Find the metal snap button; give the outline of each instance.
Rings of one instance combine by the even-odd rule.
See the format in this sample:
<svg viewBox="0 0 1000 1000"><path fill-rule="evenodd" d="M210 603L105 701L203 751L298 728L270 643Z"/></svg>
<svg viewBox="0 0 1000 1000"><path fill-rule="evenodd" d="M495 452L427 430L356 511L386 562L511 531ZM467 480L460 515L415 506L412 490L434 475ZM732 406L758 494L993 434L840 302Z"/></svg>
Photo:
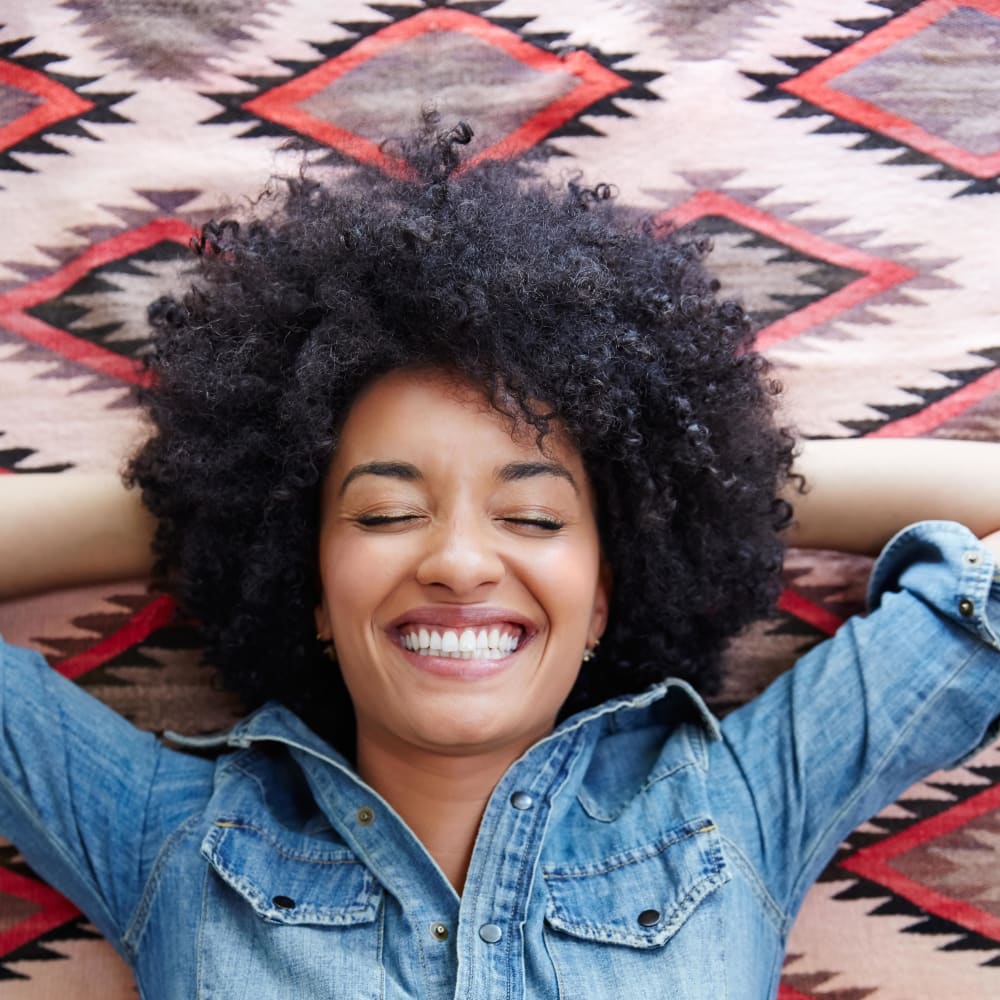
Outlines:
<svg viewBox="0 0 1000 1000"><path fill-rule="evenodd" d="M364 806L357 810L356 817L359 824L363 826L369 826L374 822L375 816L374 810L370 807Z"/></svg>
<svg viewBox="0 0 1000 1000"><path fill-rule="evenodd" d="M499 942L502 937L502 930L498 925L488 923L481 926L479 930L479 936L485 943L492 944Z"/></svg>
<svg viewBox="0 0 1000 1000"><path fill-rule="evenodd" d="M661 915L659 911L655 909L648 909L641 912L638 917L638 923L644 927L651 927L656 925L661 919Z"/></svg>
<svg viewBox="0 0 1000 1000"><path fill-rule="evenodd" d="M432 937L438 942L447 940L449 933L448 928L443 923L437 922L432 924L430 929Z"/></svg>
<svg viewBox="0 0 1000 1000"><path fill-rule="evenodd" d="M980 560L980 555L977 551L971 550L964 553L964 559L967 564L972 565L978 564Z"/></svg>
<svg viewBox="0 0 1000 1000"><path fill-rule="evenodd" d="M273 898L272 902L275 907L285 910L291 909L295 907L295 901L289 897L282 895L278 895Z"/></svg>
<svg viewBox="0 0 1000 1000"><path fill-rule="evenodd" d="M959 601L958 608L961 615L965 617L969 617L973 615L975 608L974 603L967 598L964 598Z"/></svg>
<svg viewBox="0 0 1000 1000"><path fill-rule="evenodd" d="M529 794L523 791L515 791L511 796L510 800L511 804L514 808L522 811L530 809L534 803L533 797Z"/></svg>

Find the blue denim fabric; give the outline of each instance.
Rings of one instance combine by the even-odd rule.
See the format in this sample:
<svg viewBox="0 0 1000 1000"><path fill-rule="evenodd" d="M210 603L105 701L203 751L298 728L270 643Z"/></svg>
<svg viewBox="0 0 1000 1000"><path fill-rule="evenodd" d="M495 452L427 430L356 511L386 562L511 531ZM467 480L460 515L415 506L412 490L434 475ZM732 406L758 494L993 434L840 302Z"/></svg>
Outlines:
<svg viewBox="0 0 1000 1000"><path fill-rule="evenodd" d="M391 807L362 782L348 764L283 707L270 704L219 737L188 741L226 750L216 762L166 749L59 677L36 654L0 646L0 832L14 840L36 869L78 903L133 967L143 997L152 998L423 998L648 998L761 1000L775 995L787 931L807 889L848 831L931 770L957 763L988 739L1000 708L1000 591L991 554L959 525L936 522L913 526L888 545L873 574L870 616L850 621L760 696L719 723L685 683L670 681L571 718L512 765L489 800L461 899Z"/></svg>

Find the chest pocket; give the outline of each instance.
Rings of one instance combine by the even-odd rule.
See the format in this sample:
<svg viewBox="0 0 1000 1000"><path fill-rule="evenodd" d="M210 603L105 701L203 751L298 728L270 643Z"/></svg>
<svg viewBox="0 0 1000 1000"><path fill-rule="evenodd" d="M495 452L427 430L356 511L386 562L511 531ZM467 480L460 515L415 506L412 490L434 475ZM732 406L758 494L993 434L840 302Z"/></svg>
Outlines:
<svg viewBox="0 0 1000 1000"><path fill-rule="evenodd" d="M731 878L725 864L718 830L709 819L697 819L674 828L652 843L581 865L555 865L542 868L547 895L546 921L551 929L579 940L626 946L636 949L657 949L665 945L695 913L703 900Z"/></svg>
<svg viewBox="0 0 1000 1000"><path fill-rule="evenodd" d="M345 927L374 923L383 890L346 847L309 839L300 835L279 834L264 827L238 820L218 819L203 840L201 852L219 877L241 896L261 918L279 924L299 924Z"/></svg>

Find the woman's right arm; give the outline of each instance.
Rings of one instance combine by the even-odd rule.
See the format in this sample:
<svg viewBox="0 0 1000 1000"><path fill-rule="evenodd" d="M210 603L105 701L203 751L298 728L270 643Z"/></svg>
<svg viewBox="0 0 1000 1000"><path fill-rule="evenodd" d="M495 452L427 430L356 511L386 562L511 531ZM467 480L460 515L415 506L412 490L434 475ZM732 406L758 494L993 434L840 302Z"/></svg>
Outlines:
<svg viewBox="0 0 1000 1000"><path fill-rule="evenodd" d="M0 598L10 598L49 589L147 576L152 566L151 543L155 521L142 504L138 490L127 490L116 474L12 474L0 478Z"/></svg>

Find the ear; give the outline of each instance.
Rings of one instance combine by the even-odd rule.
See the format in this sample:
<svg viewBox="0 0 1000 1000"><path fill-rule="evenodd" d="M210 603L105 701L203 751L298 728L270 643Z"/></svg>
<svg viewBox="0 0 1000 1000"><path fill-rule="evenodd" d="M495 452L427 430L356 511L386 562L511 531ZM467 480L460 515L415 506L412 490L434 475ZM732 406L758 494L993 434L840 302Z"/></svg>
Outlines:
<svg viewBox="0 0 1000 1000"><path fill-rule="evenodd" d="M610 566L602 556L599 570L590 628L588 632L587 646L592 647L601 638L607 626L612 588L612 576Z"/></svg>

